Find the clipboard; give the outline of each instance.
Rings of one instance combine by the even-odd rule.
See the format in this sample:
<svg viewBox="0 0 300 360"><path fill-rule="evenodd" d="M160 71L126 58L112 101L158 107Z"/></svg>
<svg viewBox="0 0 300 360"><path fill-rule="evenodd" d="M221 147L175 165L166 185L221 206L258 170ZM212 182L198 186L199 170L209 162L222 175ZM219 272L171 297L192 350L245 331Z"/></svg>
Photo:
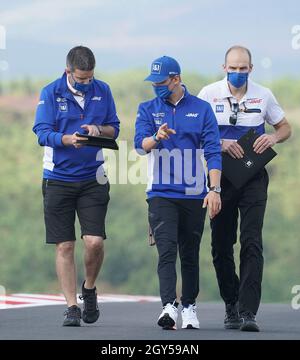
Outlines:
<svg viewBox="0 0 300 360"><path fill-rule="evenodd" d="M78 134L75 136L83 138L82 140L78 139L77 143L86 145L87 146L91 146L116 150L119 150L118 144L116 143L115 139L107 137L101 136L93 136L85 134ZM83 140L83 139L87 139L85 140Z"/></svg>
<svg viewBox="0 0 300 360"><path fill-rule="evenodd" d="M226 153L222 153L222 174L233 184L236 189L240 189L244 185L252 178L269 162L278 154L271 148L266 149L263 153L259 154L255 153L253 149L253 145L255 141L260 135L257 134L254 129L251 128L249 131L238 140L238 144L242 147L244 151L244 155L242 159L233 159L230 155Z"/></svg>

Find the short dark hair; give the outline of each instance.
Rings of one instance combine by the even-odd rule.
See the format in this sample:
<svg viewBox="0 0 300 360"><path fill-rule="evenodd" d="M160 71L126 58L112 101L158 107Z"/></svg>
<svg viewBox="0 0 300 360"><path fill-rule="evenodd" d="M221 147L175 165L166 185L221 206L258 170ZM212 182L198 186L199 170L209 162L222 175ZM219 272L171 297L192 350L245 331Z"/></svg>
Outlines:
<svg viewBox="0 0 300 360"><path fill-rule="evenodd" d="M84 71L90 71L94 69L96 64L94 55L92 51L88 48L83 46L77 46L73 48L69 51L69 52L66 59L66 63L69 68L72 72L76 70L76 69Z"/></svg>
<svg viewBox="0 0 300 360"><path fill-rule="evenodd" d="M249 57L249 62L251 66L252 62L252 57L251 53L249 49L243 46L237 45L235 45L231 47L226 51L225 58L225 63L226 65L228 54L233 50L242 50L246 52L247 52L247 53Z"/></svg>

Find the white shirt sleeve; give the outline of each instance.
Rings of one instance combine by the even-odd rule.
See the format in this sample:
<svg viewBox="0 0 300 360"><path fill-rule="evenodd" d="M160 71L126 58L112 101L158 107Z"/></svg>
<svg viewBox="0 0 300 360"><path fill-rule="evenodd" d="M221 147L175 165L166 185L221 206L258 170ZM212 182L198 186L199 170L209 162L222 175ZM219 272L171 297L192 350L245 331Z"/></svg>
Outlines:
<svg viewBox="0 0 300 360"><path fill-rule="evenodd" d="M266 112L265 119L267 123L271 125L275 125L279 123L284 117L285 116L284 112L277 101L275 97L271 91L269 91L267 102Z"/></svg>
<svg viewBox="0 0 300 360"><path fill-rule="evenodd" d="M208 102L209 102L208 97L208 95L205 87L204 86L197 96L199 98Z"/></svg>

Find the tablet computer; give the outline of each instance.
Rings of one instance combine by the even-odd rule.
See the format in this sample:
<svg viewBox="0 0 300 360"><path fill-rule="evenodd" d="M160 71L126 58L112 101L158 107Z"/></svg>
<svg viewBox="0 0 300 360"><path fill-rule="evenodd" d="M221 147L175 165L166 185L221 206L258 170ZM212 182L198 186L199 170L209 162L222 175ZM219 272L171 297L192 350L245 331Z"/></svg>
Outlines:
<svg viewBox="0 0 300 360"><path fill-rule="evenodd" d="M77 137L82 138L82 140L77 140L77 143L83 144L87 146L93 146L101 148L106 148L110 149L117 150L119 149L118 145L115 140L115 139L107 137L101 136L95 136L84 134L77 134Z"/></svg>

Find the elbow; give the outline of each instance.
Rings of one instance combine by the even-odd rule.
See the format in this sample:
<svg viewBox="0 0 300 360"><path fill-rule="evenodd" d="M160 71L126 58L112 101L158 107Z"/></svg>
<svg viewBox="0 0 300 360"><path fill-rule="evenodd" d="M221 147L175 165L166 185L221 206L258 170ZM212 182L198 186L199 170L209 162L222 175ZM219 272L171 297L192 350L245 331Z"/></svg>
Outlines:
<svg viewBox="0 0 300 360"><path fill-rule="evenodd" d="M148 152L144 149L143 144L143 142L139 140L135 140L134 145L136 152L140 155L146 155L147 153Z"/></svg>
<svg viewBox="0 0 300 360"><path fill-rule="evenodd" d="M148 152L142 148L136 148L137 153L140 155L146 155Z"/></svg>
<svg viewBox="0 0 300 360"><path fill-rule="evenodd" d="M134 146L135 150L141 149L142 147L142 140L137 136L135 136L134 141Z"/></svg>
<svg viewBox="0 0 300 360"><path fill-rule="evenodd" d="M45 146L45 139L40 136L38 136L38 144L41 146Z"/></svg>
<svg viewBox="0 0 300 360"><path fill-rule="evenodd" d="M118 138L120 130L119 127L114 127L114 131L113 138L116 139Z"/></svg>
<svg viewBox="0 0 300 360"><path fill-rule="evenodd" d="M213 169L215 169L221 171L222 171L222 158L220 153L215 153L206 156L207 166L209 171Z"/></svg>
<svg viewBox="0 0 300 360"><path fill-rule="evenodd" d="M289 123L285 123L287 124L284 124L284 129L282 126L282 130L281 137L279 135L279 141L277 142L281 143L288 139L292 136L292 132L291 125Z"/></svg>
<svg viewBox="0 0 300 360"><path fill-rule="evenodd" d="M40 136L41 134L36 131L35 127L34 126L32 130L37 137L37 141L38 145L43 146L44 146L43 141L41 136Z"/></svg>
<svg viewBox="0 0 300 360"><path fill-rule="evenodd" d="M43 146L47 146L47 133L44 131L40 129L33 128L33 132L36 134L37 138L38 145Z"/></svg>
<svg viewBox="0 0 300 360"><path fill-rule="evenodd" d="M213 161L215 162L210 162L212 163L208 164L208 171L214 170L218 170L218 171L222 172L222 163L217 161Z"/></svg>
<svg viewBox="0 0 300 360"><path fill-rule="evenodd" d="M277 142L280 143L284 142L286 140L292 136L292 130L291 125L285 118L277 125L279 126L275 126L275 137L277 137Z"/></svg>

